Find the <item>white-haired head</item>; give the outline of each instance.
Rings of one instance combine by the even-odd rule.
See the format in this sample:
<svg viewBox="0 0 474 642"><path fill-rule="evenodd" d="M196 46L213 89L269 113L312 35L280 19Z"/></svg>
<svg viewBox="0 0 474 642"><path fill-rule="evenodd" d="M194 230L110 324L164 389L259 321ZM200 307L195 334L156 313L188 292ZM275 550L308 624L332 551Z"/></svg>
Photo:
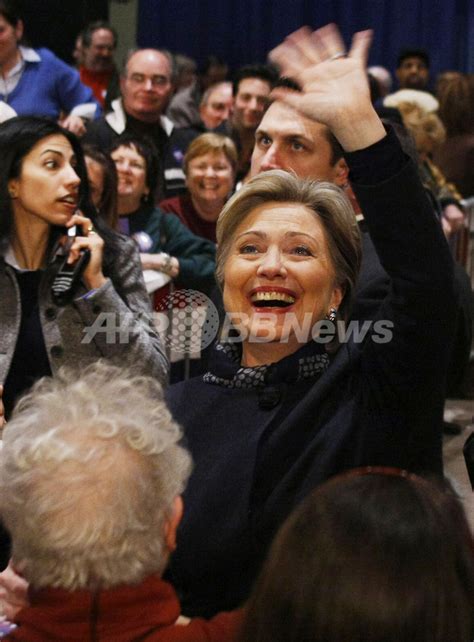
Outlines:
<svg viewBox="0 0 474 642"><path fill-rule="evenodd" d="M121 584L137 583L152 573L162 573L168 558L165 531L172 514L176 498L184 489L191 467L190 456L178 443L181 433L166 407L160 385L150 378L135 376L115 366L98 363L86 369L81 376L64 371L54 378L44 378L19 403L4 433L4 442L0 468L0 514L12 536L14 561L23 565L25 577L36 587L51 586L74 590L82 588L105 588Z"/></svg>
<svg viewBox="0 0 474 642"><path fill-rule="evenodd" d="M376 65L368 68L367 71L377 82L379 86L381 96L383 97L387 95L391 90L393 82L392 77L388 69L382 66Z"/></svg>

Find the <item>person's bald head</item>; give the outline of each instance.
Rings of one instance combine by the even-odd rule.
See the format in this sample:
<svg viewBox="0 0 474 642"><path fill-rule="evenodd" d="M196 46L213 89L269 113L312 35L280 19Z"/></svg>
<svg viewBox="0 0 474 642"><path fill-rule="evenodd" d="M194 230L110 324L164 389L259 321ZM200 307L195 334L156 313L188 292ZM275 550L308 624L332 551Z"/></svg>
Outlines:
<svg viewBox="0 0 474 642"><path fill-rule="evenodd" d="M153 49L142 49L131 53L126 62L121 76L121 90L124 108L126 113L139 120L146 122L157 122L165 111L174 89L174 73L173 60L169 52Z"/></svg>
<svg viewBox="0 0 474 642"><path fill-rule="evenodd" d="M268 107L256 132L256 139L251 162L251 175L254 176L260 172L275 169L281 169L294 172L298 177L326 180L340 186L344 185L347 181L347 166L342 156L342 148L325 125L315 122L277 99Z"/></svg>

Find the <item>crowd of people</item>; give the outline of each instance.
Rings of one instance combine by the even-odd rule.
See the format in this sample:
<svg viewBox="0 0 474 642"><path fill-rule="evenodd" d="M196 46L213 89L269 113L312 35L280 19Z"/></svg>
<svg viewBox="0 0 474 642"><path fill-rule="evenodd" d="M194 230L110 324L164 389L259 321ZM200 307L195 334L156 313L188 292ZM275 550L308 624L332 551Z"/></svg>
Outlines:
<svg viewBox="0 0 474 642"><path fill-rule="evenodd" d="M429 55L419 48L402 51L397 66L398 91L391 93L391 75L382 67L366 68L372 33L356 33L348 50L335 26L294 32L269 54L269 64L246 65L231 75L225 62L211 55L200 69L189 57L154 48L130 50L121 69L114 64L117 33L103 20L87 25L76 41L74 70L45 49L33 50L22 41L23 21L9 0L0 0L0 323L0 423L3 427L0 467L1 562L0 605L5 639L32 642L62 640L230 642L471 642L474 636L474 539L461 505L442 472L443 405L448 394L462 394L472 336L472 293L468 277L456 258L456 238L465 230L465 200L474 195L472 154L474 147L474 80L468 73L442 74L435 95L428 91ZM218 315L213 343L201 356L192 378L170 368L167 342L152 311L160 297L147 291L144 276L148 271L166 276L161 298L196 290L210 298L203 334Z"/></svg>

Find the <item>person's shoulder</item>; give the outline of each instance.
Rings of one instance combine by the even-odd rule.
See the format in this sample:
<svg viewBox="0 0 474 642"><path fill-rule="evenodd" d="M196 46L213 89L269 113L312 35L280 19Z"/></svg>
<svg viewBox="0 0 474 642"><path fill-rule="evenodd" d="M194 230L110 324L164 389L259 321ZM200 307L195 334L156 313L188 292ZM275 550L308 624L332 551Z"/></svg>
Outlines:
<svg viewBox="0 0 474 642"><path fill-rule="evenodd" d="M34 50L41 60L59 60L59 58L49 49L45 47L41 47L39 48L35 48Z"/></svg>
<svg viewBox="0 0 474 642"><path fill-rule="evenodd" d="M179 212L182 208L182 195L179 195L162 200L159 204L159 208L163 211L167 213L175 213Z"/></svg>
<svg viewBox="0 0 474 642"><path fill-rule="evenodd" d="M207 390L210 385L205 383L201 374L197 376L193 377L186 380L171 384L165 391L165 397L168 402L173 405L176 402L182 399L188 398L191 393L199 390L205 387Z"/></svg>
<svg viewBox="0 0 474 642"><path fill-rule="evenodd" d="M129 237L125 235L115 231L113 231L114 241L120 249L129 250L136 249L136 243Z"/></svg>
<svg viewBox="0 0 474 642"><path fill-rule="evenodd" d="M86 132L81 142L104 148L108 148L112 143L112 142L118 135L107 121L104 114L98 118L87 123L86 128Z"/></svg>
<svg viewBox="0 0 474 642"><path fill-rule="evenodd" d="M174 127L171 133L170 139L173 143L178 144L183 143L188 144L204 132L196 127Z"/></svg>
<svg viewBox="0 0 474 642"><path fill-rule="evenodd" d="M47 64L50 66L54 66L63 69L65 69L78 76L79 78L79 72L74 68L68 64L62 59L55 54L54 52L47 48L41 47L34 50L38 55L40 59L39 63Z"/></svg>
<svg viewBox="0 0 474 642"><path fill-rule="evenodd" d="M215 128L211 130L214 133L223 134L221 135L231 136L232 132L232 127L231 123L229 119L226 119Z"/></svg>

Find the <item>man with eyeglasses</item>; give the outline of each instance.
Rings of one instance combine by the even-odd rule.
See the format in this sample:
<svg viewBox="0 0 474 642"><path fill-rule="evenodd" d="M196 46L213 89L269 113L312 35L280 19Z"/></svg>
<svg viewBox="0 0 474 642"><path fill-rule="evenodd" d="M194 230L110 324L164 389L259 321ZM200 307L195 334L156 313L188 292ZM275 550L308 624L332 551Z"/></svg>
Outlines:
<svg viewBox="0 0 474 642"><path fill-rule="evenodd" d="M169 51L153 49L139 49L129 54L122 71L120 81L121 97L112 102L112 110L89 127L84 140L103 149L108 149L116 138L125 131L141 136L146 136L154 142L161 160L161 173L156 197L160 199L177 195L185 190L185 178L182 168L182 161L188 145L200 133L194 130L175 128L173 124L164 114L174 90L175 72L173 59Z"/></svg>

